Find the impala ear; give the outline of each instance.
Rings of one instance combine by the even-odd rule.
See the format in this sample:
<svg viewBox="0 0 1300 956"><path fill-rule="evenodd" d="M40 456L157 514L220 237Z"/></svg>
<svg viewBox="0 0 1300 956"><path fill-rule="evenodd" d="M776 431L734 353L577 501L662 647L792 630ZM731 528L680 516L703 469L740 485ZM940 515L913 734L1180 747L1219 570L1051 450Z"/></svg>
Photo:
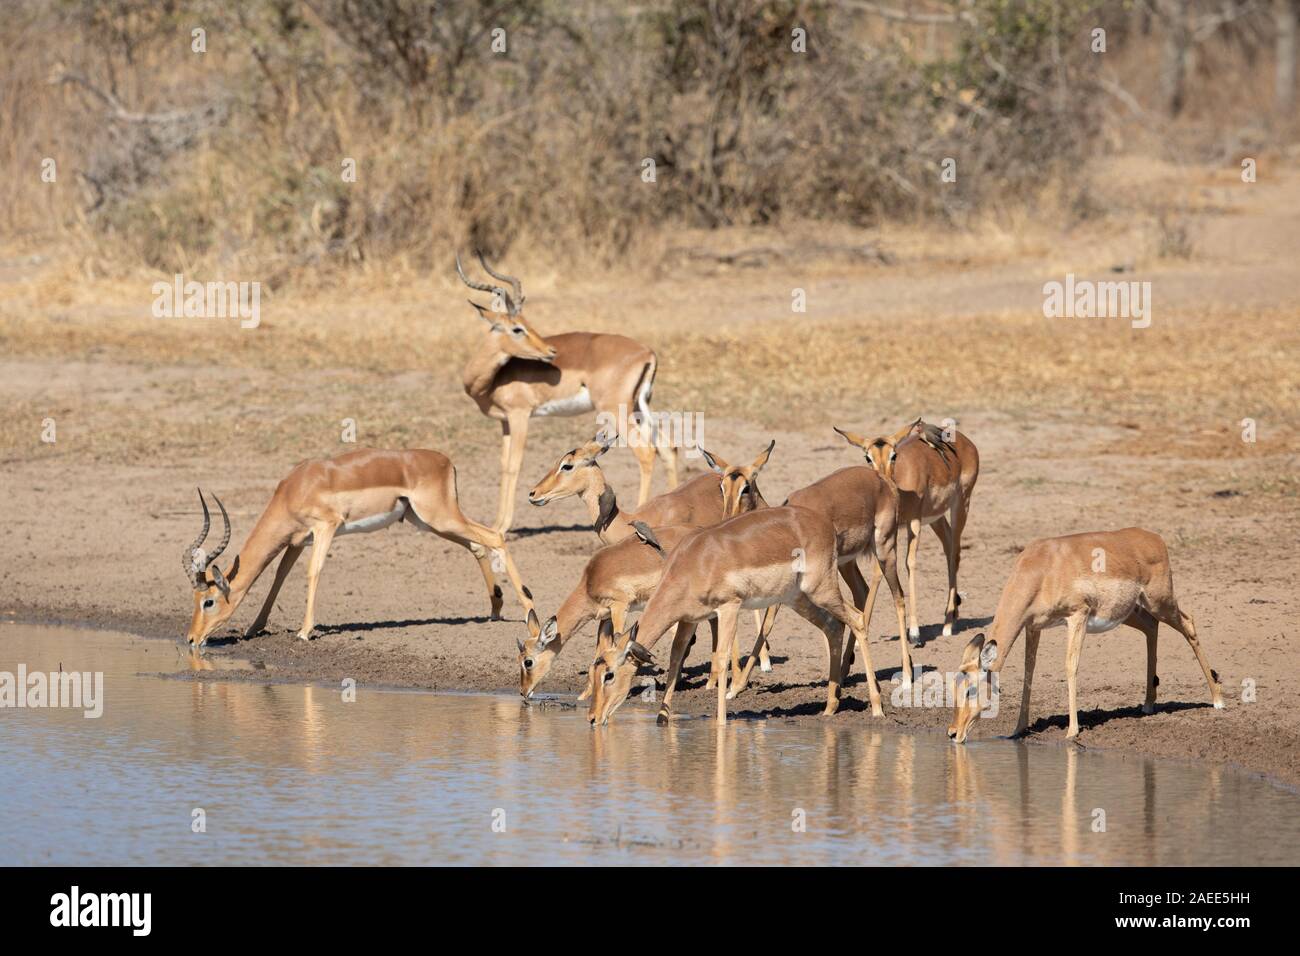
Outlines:
<svg viewBox="0 0 1300 956"><path fill-rule="evenodd" d="M980 654L980 667L982 671L988 671L996 660L998 656L998 647L996 641L988 641L984 646Z"/></svg>
<svg viewBox="0 0 1300 956"><path fill-rule="evenodd" d="M766 465L775 446L775 440L772 440L765 450L755 459L751 466L752 472L752 476L756 476L759 471Z"/></svg>
<svg viewBox="0 0 1300 956"><path fill-rule="evenodd" d="M558 635L558 624L556 616L552 616L541 630L538 641L538 647L543 649L556 639Z"/></svg>
<svg viewBox="0 0 1300 956"><path fill-rule="evenodd" d="M699 450L709 467L718 474L724 474L730 467L727 462L713 455L700 446Z"/></svg>
<svg viewBox="0 0 1300 956"><path fill-rule="evenodd" d="M850 444L860 448L866 448L868 444L868 440L862 436L833 426L833 430L844 438Z"/></svg>
<svg viewBox="0 0 1300 956"><path fill-rule="evenodd" d="M475 309L481 318L495 331L504 328L497 317L498 313L493 312L491 309L471 300L467 300L471 306Z"/></svg>
<svg viewBox="0 0 1300 956"><path fill-rule="evenodd" d="M601 447L595 453L592 457L598 457L604 454L613 445L617 438L617 433L612 430L601 429L594 437L593 442Z"/></svg>
<svg viewBox="0 0 1300 956"><path fill-rule="evenodd" d="M542 630L540 621L534 609L530 608L527 615L526 622L531 637L537 638Z"/></svg>
<svg viewBox="0 0 1300 956"><path fill-rule="evenodd" d="M518 649L520 653L524 653L526 645L524 640L516 636L516 641Z"/></svg>
<svg viewBox="0 0 1300 956"><path fill-rule="evenodd" d="M229 601L230 593L230 587L218 566L214 563L209 569L215 584L222 593L225 598Z"/></svg>

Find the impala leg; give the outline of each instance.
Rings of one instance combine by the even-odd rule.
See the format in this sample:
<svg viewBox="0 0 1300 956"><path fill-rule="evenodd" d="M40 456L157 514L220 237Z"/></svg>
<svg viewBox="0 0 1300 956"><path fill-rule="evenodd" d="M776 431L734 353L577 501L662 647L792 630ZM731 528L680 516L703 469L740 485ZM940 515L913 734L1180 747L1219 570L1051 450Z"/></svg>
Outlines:
<svg viewBox="0 0 1300 956"><path fill-rule="evenodd" d="M921 525L919 517L913 517L908 524L907 560L908 574L908 603L909 625L908 638L915 642L919 643L920 631L917 619L917 605L916 590L917 586L916 571L917 550Z"/></svg>
<svg viewBox="0 0 1300 956"><path fill-rule="evenodd" d="M876 540L876 565L874 569L867 613L869 616L871 604L878 592L879 582L878 578L882 574L890 589L896 611L899 640L902 647L903 664L906 674L912 674L913 668L909 645L905 637L905 603L897 569L897 556L894 533L878 533ZM869 628L869 620L864 620L864 627Z"/></svg>
<svg viewBox="0 0 1300 956"><path fill-rule="evenodd" d="M249 638L259 633L264 629L275 601L285 580L304 549L303 546L290 546L285 549L278 566L272 583L262 607L254 621L245 632L245 637Z"/></svg>
<svg viewBox="0 0 1300 956"><path fill-rule="evenodd" d="M720 627L718 618L714 615L709 621L712 635L711 650L710 672L704 687L705 690L714 689L719 679L719 674L716 662L716 656L718 651L720 636ZM725 686L726 679L725 675L721 678Z"/></svg>
<svg viewBox="0 0 1300 956"><path fill-rule="evenodd" d="M509 473L512 442L510 426L508 421L502 421L502 441L500 463L500 478L498 502L498 507L493 526L500 527L505 519L506 505L509 498Z"/></svg>
<svg viewBox="0 0 1300 956"><path fill-rule="evenodd" d="M770 633L772 629L779 605L773 605L761 612L755 611L758 618L758 634L754 648L747 660L738 680L734 680L728 695L729 700L734 699L746 689L756 662L767 660L767 665L763 670L770 670L771 666L767 654Z"/></svg>
<svg viewBox="0 0 1300 956"><path fill-rule="evenodd" d="M1078 735L1079 729L1077 714L1077 673L1085 634L1088 615L1086 610L1072 615L1067 621L1069 632L1066 661L1068 692L1069 720L1067 738L1072 738Z"/></svg>
<svg viewBox="0 0 1300 956"><path fill-rule="evenodd" d="M1021 704L1016 726L1013 736L1017 737L1024 733L1027 729L1033 674L1035 666L1040 634L1038 629L1026 626L1025 631L1024 666L1024 678L1022 687Z"/></svg>
<svg viewBox="0 0 1300 956"><path fill-rule="evenodd" d="M760 670L765 673L770 672L772 668L770 656L768 638L778 605L774 605L763 611L755 609L755 620L758 633L758 640L756 644L756 650L758 655Z"/></svg>
<svg viewBox="0 0 1300 956"><path fill-rule="evenodd" d="M632 426L635 433L628 442L637 460L640 472L640 481L638 495L638 509L650 498L653 470L657 453L655 446L653 432L647 424Z"/></svg>
<svg viewBox="0 0 1300 956"><path fill-rule="evenodd" d="M1144 702L1142 706L1143 713L1150 714L1154 712L1158 686L1157 665L1157 642L1159 622L1156 618L1141 607L1137 607L1124 621L1125 625L1143 633L1146 639L1147 655L1147 669Z"/></svg>
<svg viewBox="0 0 1300 956"><path fill-rule="evenodd" d="M815 600L803 594L791 605L795 611L823 632L827 641L829 658L826 707L823 712L824 717L832 715L838 710L840 692L841 646L847 617L837 586L831 577L834 588L833 598L823 589L819 596L822 600ZM831 605L836 606L836 611L832 610Z"/></svg>
<svg viewBox="0 0 1300 956"><path fill-rule="evenodd" d="M956 571L956 549L954 524L948 518L940 518L931 525L941 543L946 558L948 575L948 593L942 634L946 637L952 636L957 614Z"/></svg>
<svg viewBox="0 0 1300 956"><path fill-rule="evenodd" d="M298 635L301 640L309 640L314 624L314 610L319 576L327 555L333 537L338 526L334 524L321 524L312 529L312 552L308 568L308 586L306 608L302 627Z"/></svg>
<svg viewBox="0 0 1300 956"><path fill-rule="evenodd" d="M508 531L512 523L518 479L522 464L529 426L529 417L526 412L513 414L509 417L509 440L508 459L505 475L504 497L499 507L498 516L494 529L503 536Z"/></svg>
<svg viewBox="0 0 1300 956"><path fill-rule="evenodd" d="M695 632L697 625L680 622L676 628L671 649L669 669L665 691L657 717L657 723L662 726L668 723L671 711L671 703L691 639Z"/></svg>
<svg viewBox="0 0 1300 956"><path fill-rule="evenodd" d="M1155 614L1159 619L1177 630L1183 635L1201 667L1210 690L1213 706L1217 709L1224 709L1221 683L1216 672L1211 667L1199 643L1194 622L1191 616L1185 613L1171 600L1171 607L1165 608Z"/></svg>
<svg viewBox="0 0 1300 956"><path fill-rule="evenodd" d="M717 616L719 635L717 648L714 654L714 669L718 676L717 685L717 722L724 725L727 719L726 706L726 664L728 655L735 640L739 609L738 605L728 605L718 609Z"/></svg>
<svg viewBox="0 0 1300 956"><path fill-rule="evenodd" d="M479 561L495 608L500 606L495 577L496 566L488 557L499 560L525 612L535 609L531 594L524 585L505 542L504 534L465 517L454 502L433 503L427 500L412 503L418 517L439 536L465 547Z"/></svg>
<svg viewBox="0 0 1300 956"><path fill-rule="evenodd" d="M503 593L497 581L488 549L482 545L471 541L466 546L476 560L482 573L489 597L491 620L500 620L503 603Z"/></svg>

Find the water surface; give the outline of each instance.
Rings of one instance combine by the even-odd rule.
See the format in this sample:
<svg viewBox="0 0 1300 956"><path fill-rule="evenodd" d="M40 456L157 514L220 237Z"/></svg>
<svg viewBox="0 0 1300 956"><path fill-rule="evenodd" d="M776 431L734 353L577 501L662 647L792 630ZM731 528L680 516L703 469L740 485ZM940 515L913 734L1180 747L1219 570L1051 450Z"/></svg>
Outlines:
<svg viewBox="0 0 1300 956"><path fill-rule="evenodd" d="M1300 864L1300 795L1229 769L992 739L955 747L941 736L874 727L863 714L842 714L823 723L731 721L720 732L711 719L682 719L660 729L651 705L629 702L602 731L589 729L580 710L522 705L516 697L416 693L358 687L355 702L345 702L340 688L159 677L186 668L186 658L170 643L106 633L0 625L0 669L103 671L103 715L93 720L72 709L0 709L0 864L567 864L571 863L948 864ZM206 833L191 829L196 807L204 810Z"/></svg>

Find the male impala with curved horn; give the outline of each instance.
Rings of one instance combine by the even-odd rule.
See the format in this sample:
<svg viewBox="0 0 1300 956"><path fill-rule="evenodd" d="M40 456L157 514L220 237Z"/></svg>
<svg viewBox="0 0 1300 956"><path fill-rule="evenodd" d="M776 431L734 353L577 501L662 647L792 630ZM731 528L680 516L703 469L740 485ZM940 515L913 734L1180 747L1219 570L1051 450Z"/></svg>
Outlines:
<svg viewBox="0 0 1300 956"><path fill-rule="evenodd" d="M701 530L682 541L670 555L661 581L636 625L600 651L590 670L589 723L605 724L628 696L639 665L651 663L650 650L671 626L695 624L717 613L720 635L712 666L721 673L735 637L737 616L742 608L765 608L785 603L824 632L829 646L828 693L824 714L833 714L838 709L843 629L847 624L864 652L872 714L883 716L878 688L859 614L843 601L838 584L835 528L825 516L804 507L786 506L755 510ZM661 723L668 719L672 695L687 647L691 628L676 627L665 694L659 717ZM717 721L726 721L726 682L717 682Z"/></svg>
<svg viewBox="0 0 1300 956"><path fill-rule="evenodd" d="M470 302L489 326L483 344L463 370L464 389L485 415L503 423L500 499L494 528L503 533L509 529L513 517L514 499L531 417L572 416L596 411L616 423L628 422L635 434L623 435L637 457L640 468L639 504L648 500L656 454L664 456L670 489L677 484L677 450L663 446L649 406L658 363L654 352L624 335L576 332L542 337L525 319L521 311L525 300L520 279L494 271L479 252L478 260L488 274L511 287L469 280L457 255L456 272L469 288L491 293L504 307L505 315Z"/></svg>
<svg viewBox="0 0 1300 956"><path fill-rule="evenodd" d="M529 619L530 638L520 642L521 692L527 696L536 687L577 627L589 618L577 617L577 607L587 607L591 594L637 594L635 601L609 600L608 607L615 632L622 632L629 607L642 603L657 584L663 569L663 556L652 548L638 546L610 549L636 535L635 525L643 525L658 532L676 526L707 527L740 513L768 506L758 487L758 475L770 459L775 440L748 465L733 465L701 448L701 453L715 473L696 476L671 491L656 496L633 512L622 512L597 460L610 448L611 439L601 435L564 455L528 495L530 503L540 506L575 495L588 507L597 536L607 545L590 561L581 581L546 628ZM754 612L758 637L755 652L763 672L772 670L762 612ZM663 536L663 551L671 551L680 535ZM733 677L739 678L738 653L735 649ZM711 687L719 675L712 672L706 687Z"/></svg>
<svg viewBox="0 0 1300 956"><path fill-rule="evenodd" d="M1019 555L998 602L992 626L992 639L986 643L984 634L977 635L965 647L956 686L954 721L947 735L962 744L982 706L978 699L979 681L1000 671L1021 630L1025 635L1025 672L1015 736L1026 731L1032 680L1041 630L1065 624L1069 629L1066 653L1069 717L1067 738L1078 735L1077 698L1077 671L1085 634L1108 631L1122 624L1142 632L1146 638L1147 665L1144 713L1153 713L1159 681L1156 671L1157 631L1162 621L1182 634L1192 650L1210 688L1212 705L1223 709L1222 685L1201 649L1192 617L1180 609L1174 594L1167 548L1161 536L1138 527L1116 531L1085 533L1034 541Z"/></svg>
<svg viewBox="0 0 1300 956"><path fill-rule="evenodd" d="M840 429L834 429L850 443L862 449L868 464L897 487L899 495L899 527L905 531L907 545L909 638L919 643L916 590L916 556L921 525L931 525L946 552L949 588L942 635L951 637L958 613L957 577L960 563L961 538L968 515L971 495L979 474L979 456L975 446L967 437L953 429L947 433L918 419L892 435L871 440Z"/></svg>
<svg viewBox="0 0 1300 956"><path fill-rule="evenodd" d="M429 450L393 451L362 449L330 459L312 459L300 463L281 481L239 553L224 573L215 563L230 541L231 528L227 512L215 495L225 526L219 547L206 553L200 550L210 527L210 515L201 491L204 519L201 534L183 554L183 565L194 590L194 611L188 634L190 645L200 645L234 613L256 580L277 555L283 554L263 606L245 635L250 636L263 629L281 586L304 548L311 546L306 611L298 637L307 641L313 627L317 581L334 536L376 531L403 520L466 547L478 561L488 592L493 618L499 617L503 596L496 582L490 554L498 555L526 611L534 606L500 534L464 516L458 505L454 466L444 454Z"/></svg>

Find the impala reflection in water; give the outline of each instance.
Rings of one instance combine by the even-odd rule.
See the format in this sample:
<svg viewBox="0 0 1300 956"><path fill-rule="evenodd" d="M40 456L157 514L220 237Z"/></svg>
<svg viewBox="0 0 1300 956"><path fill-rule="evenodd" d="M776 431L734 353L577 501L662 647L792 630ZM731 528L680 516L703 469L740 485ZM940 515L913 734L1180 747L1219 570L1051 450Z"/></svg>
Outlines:
<svg viewBox="0 0 1300 956"><path fill-rule="evenodd" d="M942 735L882 730L858 713L810 722L685 719L656 727L653 704L629 701L616 725L592 732L578 709L502 695L444 695L357 688L355 703L345 702L342 688L247 682L221 658L191 658L171 644L113 634L0 625L0 669L103 671L103 717L86 721L79 710L0 709L0 864L481 864L532 863L1007 864L1294 864L1300 861L1300 795L1227 769L991 739L953 746Z"/></svg>

